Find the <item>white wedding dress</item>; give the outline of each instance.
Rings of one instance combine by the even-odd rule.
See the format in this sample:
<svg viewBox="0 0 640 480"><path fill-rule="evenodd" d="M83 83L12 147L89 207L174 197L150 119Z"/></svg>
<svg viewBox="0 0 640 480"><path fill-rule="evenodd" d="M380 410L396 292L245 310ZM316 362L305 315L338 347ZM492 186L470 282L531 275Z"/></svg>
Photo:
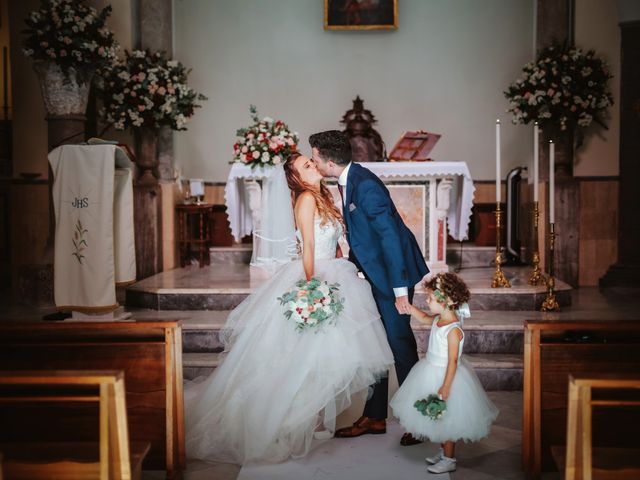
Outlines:
<svg viewBox="0 0 640 480"><path fill-rule="evenodd" d="M313 431L322 429L334 432L336 416L347 408L355 394L366 396L369 386L386 373L393 364L393 357L368 282L358 277L355 266L347 260L335 258L337 242L343 231L340 224L330 222L324 225L316 218L315 225L315 277L340 285L340 297L344 298L344 309L333 324L298 332L294 321L285 319L283 307L277 299L304 277L302 262L298 260L281 267L272 278L246 299L231 313L221 334L225 347L224 359L213 374L200 383L192 382L185 386L186 437L187 456L194 458L242 464L258 462L277 462L306 455L320 441Z"/></svg>

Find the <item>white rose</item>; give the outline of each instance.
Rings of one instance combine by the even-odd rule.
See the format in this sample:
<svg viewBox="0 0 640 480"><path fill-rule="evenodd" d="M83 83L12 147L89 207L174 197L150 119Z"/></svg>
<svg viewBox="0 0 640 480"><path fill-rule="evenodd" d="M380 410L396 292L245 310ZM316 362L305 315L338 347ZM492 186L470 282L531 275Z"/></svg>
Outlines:
<svg viewBox="0 0 640 480"><path fill-rule="evenodd" d="M273 157L273 163L276 164L276 165L281 163L281 157L277 155Z"/></svg>

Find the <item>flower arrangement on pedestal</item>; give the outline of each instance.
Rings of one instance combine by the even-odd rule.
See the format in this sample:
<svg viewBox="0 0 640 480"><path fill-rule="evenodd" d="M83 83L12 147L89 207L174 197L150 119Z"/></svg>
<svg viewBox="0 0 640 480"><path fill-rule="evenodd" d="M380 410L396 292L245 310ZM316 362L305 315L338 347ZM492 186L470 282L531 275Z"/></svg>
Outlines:
<svg viewBox="0 0 640 480"><path fill-rule="evenodd" d="M509 86L504 94L510 103L509 110L513 115L512 122L526 124L537 121L543 130L549 129L562 135L575 133L577 137L577 146L581 144L585 129L595 122L606 128L604 120L607 110L614 102L608 83L612 77L605 62L596 56L594 51L583 52L580 48L555 44L543 49L540 53L537 61L528 63L522 69L522 76Z"/></svg>
<svg viewBox="0 0 640 480"><path fill-rule="evenodd" d="M231 163L237 162L249 165L253 168L260 166L271 166L283 163L289 155L297 150L299 139L297 132L291 132L287 124L281 121L276 121L269 117L259 118L256 107L251 104L250 109L251 118L254 123L250 127L238 129L236 134L239 138L234 145L234 158Z"/></svg>
<svg viewBox="0 0 640 480"><path fill-rule="evenodd" d="M25 21L27 28L22 32L25 36L23 44L23 53L35 61L35 69L39 76L46 109L49 114L59 115L72 114L85 114L90 81L95 72L100 73L114 61L118 47L112 31L107 28L106 21L111 13L111 6L106 7L100 11L88 6L81 0L42 0L40 10L31 12Z"/></svg>
<svg viewBox="0 0 640 480"><path fill-rule="evenodd" d="M101 92L101 98L104 104L100 114L108 125L118 130L146 128L156 129L163 126L167 126L174 130L186 130L186 125L196 108L202 107L197 102L208 99L187 85L188 70L178 61L167 59L162 52L151 53L147 50L134 50L132 53L126 52L125 58L115 62L105 76Z"/></svg>
<svg viewBox="0 0 640 480"><path fill-rule="evenodd" d="M196 108L202 107L198 102L208 99L187 85L188 71L180 62L168 59L162 52L153 53L147 50L135 50L131 52L125 52L125 58L116 61L105 75L100 94L103 105L100 114L106 125L103 131L113 126L117 130L131 129L135 134L138 145L138 156L136 163L143 170L141 183L155 183L154 173L158 165L157 151L158 131L161 127L167 127L173 130L187 130L186 125Z"/></svg>

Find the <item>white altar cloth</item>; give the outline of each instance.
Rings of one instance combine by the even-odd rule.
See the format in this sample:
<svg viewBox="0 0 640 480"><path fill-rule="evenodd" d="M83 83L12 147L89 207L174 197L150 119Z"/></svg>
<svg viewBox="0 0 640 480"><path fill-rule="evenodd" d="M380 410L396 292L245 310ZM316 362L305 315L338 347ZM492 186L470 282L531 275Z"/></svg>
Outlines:
<svg viewBox="0 0 640 480"><path fill-rule="evenodd" d="M424 180L428 178L454 178L450 205L447 215L447 222L450 235L455 239L460 241L467 238L475 188L466 162L364 162L359 164L369 169L381 179L396 180ZM253 227L253 222L248 203L248 197L245 193L244 180L263 180L269 177L273 170L269 167L258 167L254 169L244 164L234 163L229 174L225 190L225 197L229 222L232 233L236 241L247 235L251 234Z"/></svg>

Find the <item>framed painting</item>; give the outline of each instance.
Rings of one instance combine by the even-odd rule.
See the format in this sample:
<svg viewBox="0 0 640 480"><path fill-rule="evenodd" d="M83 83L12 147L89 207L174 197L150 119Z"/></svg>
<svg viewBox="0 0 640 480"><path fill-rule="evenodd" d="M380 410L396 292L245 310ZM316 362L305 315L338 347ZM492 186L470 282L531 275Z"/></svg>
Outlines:
<svg viewBox="0 0 640 480"><path fill-rule="evenodd" d="M388 29L397 29L398 25L397 0L324 0L324 26L325 30L365 30Z"/></svg>

